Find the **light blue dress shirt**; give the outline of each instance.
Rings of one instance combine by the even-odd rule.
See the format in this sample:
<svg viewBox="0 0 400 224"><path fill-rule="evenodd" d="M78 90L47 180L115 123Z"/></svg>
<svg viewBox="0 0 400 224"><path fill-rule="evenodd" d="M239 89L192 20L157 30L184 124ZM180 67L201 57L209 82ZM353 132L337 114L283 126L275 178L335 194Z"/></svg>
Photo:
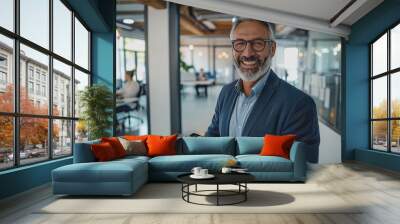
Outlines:
<svg viewBox="0 0 400 224"><path fill-rule="evenodd" d="M234 107L230 121L229 132L229 136L238 137L242 136L242 132L245 125L248 117L251 112L253 107L264 87L269 75L270 71L269 69L264 76L253 86L249 96L246 96L243 90L242 82L240 79L237 83L236 88L240 93L236 100L235 107Z"/></svg>

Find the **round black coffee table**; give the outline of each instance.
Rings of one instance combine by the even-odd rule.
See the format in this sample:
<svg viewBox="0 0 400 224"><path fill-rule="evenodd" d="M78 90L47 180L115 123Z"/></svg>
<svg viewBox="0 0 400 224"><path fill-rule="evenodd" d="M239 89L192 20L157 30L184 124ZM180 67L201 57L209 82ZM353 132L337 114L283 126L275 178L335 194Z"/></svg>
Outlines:
<svg viewBox="0 0 400 224"><path fill-rule="evenodd" d="M249 190L246 184L255 180L255 178L253 175L246 173L233 173L225 174L219 173L213 174L215 177L211 179L194 179L190 177L191 173L187 174L178 175L177 180L182 183L182 189L181 187L182 195L182 199L189 203L203 205L217 205L217 206L238 204L247 201L247 193ZM216 204L207 204L197 203L190 200L190 196L216 197ZM234 196L241 196L239 200L229 203L220 203L221 197L231 197ZM196 185L216 185L216 190L198 190ZM238 190L228 190L220 189L220 185L234 185L238 186ZM195 185L195 191L190 191L190 186ZM215 194L206 194L204 193L215 192Z"/></svg>

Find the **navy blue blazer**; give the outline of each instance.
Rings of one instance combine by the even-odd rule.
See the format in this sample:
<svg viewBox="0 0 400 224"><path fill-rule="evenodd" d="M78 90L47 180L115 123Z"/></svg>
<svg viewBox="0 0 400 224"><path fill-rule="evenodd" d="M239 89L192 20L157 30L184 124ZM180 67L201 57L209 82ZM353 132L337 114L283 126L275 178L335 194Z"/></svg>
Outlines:
<svg viewBox="0 0 400 224"><path fill-rule="evenodd" d="M295 87L282 80L271 70L265 85L251 112L243 129L242 136L250 136L261 137L267 134L279 135L294 134L297 136L297 140L308 144L307 157L308 162L318 162L318 156L320 139L317 113L315 104L312 98ZM236 90L235 86L238 80L224 86L220 92L212 121L205 135L208 136L229 136L229 128L231 116L235 105L236 100L240 92Z"/></svg>

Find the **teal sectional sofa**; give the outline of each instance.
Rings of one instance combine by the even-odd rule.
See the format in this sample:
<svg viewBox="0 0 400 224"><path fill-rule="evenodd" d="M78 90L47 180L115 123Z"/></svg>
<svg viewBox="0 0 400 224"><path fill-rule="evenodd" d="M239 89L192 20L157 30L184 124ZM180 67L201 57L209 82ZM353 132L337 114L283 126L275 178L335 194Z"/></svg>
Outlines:
<svg viewBox="0 0 400 224"><path fill-rule="evenodd" d="M256 177L256 181L263 182L274 182L278 181L293 182L304 182L306 178L306 144L295 141L290 150L290 159L272 156L262 156L258 155L263 145L264 137L240 137L236 138L226 137L182 137L177 142L177 155L152 157L140 156L129 156L121 159L105 162L96 162L89 146L100 141L93 141L75 144L74 157L74 163L52 170L52 185L54 194L81 195L132 195L143 185L148 182L176 181L176 177L181 174L190 172L193 167L199 166L208 169L212 172L218 172L230 160L235 159L241 167L246 169Z"/></svg>

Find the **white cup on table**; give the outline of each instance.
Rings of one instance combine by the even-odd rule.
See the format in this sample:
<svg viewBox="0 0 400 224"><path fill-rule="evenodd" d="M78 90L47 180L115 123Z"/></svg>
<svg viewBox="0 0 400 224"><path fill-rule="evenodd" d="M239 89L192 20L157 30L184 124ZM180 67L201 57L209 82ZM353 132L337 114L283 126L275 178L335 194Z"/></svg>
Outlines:
<svg viewBox="0 0 400 224"><path fill-rule="evenodd" d="M198 176L202 175L201 174L202 167L196 167L192 168L191 172L195 175Z"/></svg>
<svg viewBox="0 0 400 224"><path fill-rule="evenodd" d="M208 169L201 169L200 172L200 176L207 176L208 174Z"/></svg>

